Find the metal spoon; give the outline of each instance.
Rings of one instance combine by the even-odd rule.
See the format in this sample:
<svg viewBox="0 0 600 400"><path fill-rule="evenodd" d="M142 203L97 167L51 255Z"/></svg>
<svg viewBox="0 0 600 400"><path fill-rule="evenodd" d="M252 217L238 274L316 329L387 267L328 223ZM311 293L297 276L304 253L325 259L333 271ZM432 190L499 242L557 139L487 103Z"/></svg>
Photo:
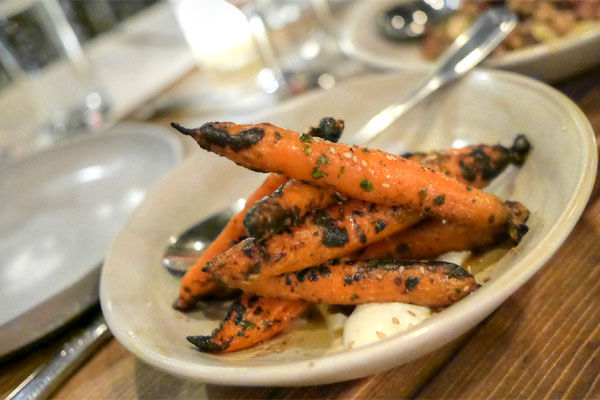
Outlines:
<svg viewBox="0 0 600 400"><path fill-rule="evenodd" d="M245 199L238 199L228 207L204 219L195 225L189 228L177 237L172 236L169 240L170 243L164 253L162 262L164 267L170 272L175 275L183 275L195 262L209 244L212 243L223 229L229 220L238 212L243 209L245 203Z"/></svg>
<svg viewBox="0 0 600 400"><path fill-rule="evenodd" d="M459 36L442 57L434 72L406 97L384 109L370 120L354 135L350 139L344 138L346 143L365 144L371 141L411 108L434 91L451 81L463 75L486 57L508 34L516 25L517 20L516 16L504 7L490 9L480 17L468 31ZM172 237L163 257L163 265L171 272L178 275L185 273L190 266L194 264L204 248L216 238L232 215L243 208L244 201L240 199L235 204L224 210L195 225L176 237Z"/></svg>
<svg viewBox="0 0 600 400"><path fill-rule="evenodd" d="M383 11L376 16L376 26L379 33L384 37L393 40L398 41L415 38L422 36L427 26L435 24L450 16L458 7L460 2L457 0L415 0L413 1L399 4Z"/></svg>

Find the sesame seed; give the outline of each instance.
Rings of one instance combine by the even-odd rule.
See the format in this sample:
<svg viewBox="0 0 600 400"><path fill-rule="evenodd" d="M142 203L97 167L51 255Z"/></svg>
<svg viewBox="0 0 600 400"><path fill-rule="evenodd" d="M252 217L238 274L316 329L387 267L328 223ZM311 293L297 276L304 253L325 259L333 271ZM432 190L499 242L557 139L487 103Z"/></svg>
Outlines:
<svg viewBox="0 0 600 400"><path fill-rule="evenodd" d="M409 310L407 310L408 314L409 314L414 317L416 317L416 315L413 311Z"/></svg>
<svg viewBox="0 0 600 400"><path fill-rule="evenodd" d="M383 183L381 186L385 188L390 188L390 185L386 183Z"/></svg>
<svg viewBox="0 0 600 400"><path fill-rule="evenodd" d="M352 154L348 152L344 152L346 153L343 153L343 156L348 159L350 159L352 156Z"/></svg>
<svg viewBox="0 0 600 400"><path fill-rule="evenodd" d="M468 265L467 267L467 271L471 274L472 273L471 266L472 265Z"/></svg>
<svg viewBox="0 0 600 400"><path fill-rule="evenodd" d="M362 160L361 163L364 167L367 167L368 164L367 163L365 160Z"/></svg>
<svg viewBox="0 0 600 400"><path fill-rule="evenodd" d="M349 343L348 341L347 348L350 349L353 347L354 343L354 341L350 341Z"/></svg>
<svg viewBox="0 0 600 400"><path fill-rule="evenodd" d="M400 273L404 272L405 268L406 267L402 266L398 269L399 274Z"/></svg>
<svg viewBox="0 0 600 400"><path fill-rule="evenodd" d="M395 160L396 158L396 157L390 154L387 154L386 157L388 160Z"/></svg>
<svg viewBox="0 0 600 400"><path fill-rule="evenodd" d="M419 270L423 275L425 272L425 270L423 266L422 265L419 269Z"/></svg>
<svg viewBox="0 0 600 400"><path fill-rule="evenodd" d="M311 138L317 143L319 143L323 140L320 138L315 136Z"/></svg>
<svg viewBox="0 0 600 400"><path fill-rule="evenodd" d="M382 280L383 279L383 275L378 273L378 274L375 275L378 280Z"/></svg>
<svg viewBox="0 0 600 400"><path fill-rule="evenodd" d="M385 338L387 335L385 333L380 331L376 331L376 335L381 339Z"/></svg>
<svg viewBox="0 0 600 400"><path fill-rule="evenodd" d="M354 163L358 163L358 159L356 155L355 155L353 156L352 157L352 161L353 159Z"/></svg>
<svg viewBox="0 0 600 400"><path fill-rule="evenodd" d="M335 155L336 153L335 149L332 147L329 148L329 149L331 153Z"/></svg>
<svg viewBox="0 0 600 400"><path fill-rule="evenodd" d="M399 324L399 319L397 317L393 317L392 320L393 323L395 324Z"/></svg>
<svg viewBox="0 0 600 400"><path fill-rule="evenodd" d="M469 287L470 289L469 285L468 285L464 287L463 290L464 291L466 292L469 291Z"/></svg>

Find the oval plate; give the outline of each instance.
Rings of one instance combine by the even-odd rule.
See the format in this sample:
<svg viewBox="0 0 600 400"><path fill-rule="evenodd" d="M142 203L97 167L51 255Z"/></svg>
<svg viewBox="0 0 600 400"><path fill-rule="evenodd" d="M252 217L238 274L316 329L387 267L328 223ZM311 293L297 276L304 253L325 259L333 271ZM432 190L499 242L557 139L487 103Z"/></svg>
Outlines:
<svg viewBox="0 0 600 400"><path fill-rule="evenodd" d="M498 68L521 73L546 81L551 82L566 78L596 65L600 64L600 22L586 30L559 38L551 42L529 46L497 56L492 56L481 64L486 67ZM341 39L342 48L346 54L378 68L408 71L420 71L432 69L435 62L425 59L421 54L419 40L395 42L384 39L376 32L375 17L380 11L398 3L398 0L379 0L375 2L367 1L357 2L348 9L342 26Z"/></svg>
<svg viewBox="0 0 600 400"><path fill-rule="evenodd" d="M30 157L0 171L0 252L2 258L0 272L0 357L10 353L46 335L76 316L98 301L100 265L109 246L130 213L143 199L147 191L181 159L181 143L170 132L156 126L137 124L117 125L108 132L83 137L58 147Z"/></svg>
<svg viewBox="0 0 600 400"><path fill-rule="evenodd" d="M170 374L212 383L246 385L297 385L320 384L351 379L378 372L409 361L443 345L471 328L489 314L538 270L560 245L578 220L592 189L597 161L597 150L592 129L582 112L566 97L543 83L513 73L478 70L422 103L386 131L371 147L397 151L438 149L473 143L510 144L518 132L526 133L535 147L524 167L507 170L489 189L503 198L521 201L531 209L530 231L515 251L511 251L484 272L493 278L476 292L408 331L367 346L344 351L335 340L335 335L324 328L301 324L287 333L252 349L223 356L204 354L197 351L184 339L188 335L209 334L223 314L207 310L184 314L170 307L178 293L178 281L161 266L161 257L169 237L253 190L265 176L242 169L224 158L200 151L181 164L168 178L155 188L127 222L110 251L102 273L101 286L102 307L113 334L132 352L146 362ZM367 76L327 91L316 92L292 100L259 119L302 132L325 115L345 119L347 131L355 131L380 110L412 89L424 75L392 75Z"/></svg>

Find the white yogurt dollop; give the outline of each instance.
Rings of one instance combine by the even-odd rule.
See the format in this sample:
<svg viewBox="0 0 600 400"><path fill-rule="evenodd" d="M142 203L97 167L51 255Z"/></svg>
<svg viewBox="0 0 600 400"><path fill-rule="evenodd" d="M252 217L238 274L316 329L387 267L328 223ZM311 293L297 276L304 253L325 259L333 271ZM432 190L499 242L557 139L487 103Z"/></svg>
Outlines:
<svg viewBox="0 0 600 400"><path fill-rule="evenodd" d="M371 303L357 306L345 323L343 337L343 344L345 349L350 349L354 347L365 345L379 340L410 328L418 324L431 316L431 310L425 307L401 303Z"/></svg>

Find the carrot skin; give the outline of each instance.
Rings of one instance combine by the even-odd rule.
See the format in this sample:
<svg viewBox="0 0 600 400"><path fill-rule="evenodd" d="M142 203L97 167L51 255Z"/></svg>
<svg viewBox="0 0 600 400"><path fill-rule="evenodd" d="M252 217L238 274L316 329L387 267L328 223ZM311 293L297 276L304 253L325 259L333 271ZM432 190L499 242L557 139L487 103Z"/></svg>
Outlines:
<svg viewBox="0 0 600 400"><path fill-rule="evenodd" d="M213 274L228 285L235 287L234 281L259 279L301 269L308 265L318 265L330 259L347 255L358 249L408 227L423 217L412 211L408 211L398 207L383 206L358 200L350 200L340 205L334 205L324 210L320 210L311 215L304 223L263 241L249 238L232 247L206 265L205 271Z"/></svg>
<svg viewBox="0 0 600 400"><path fill-rule="evenodd" d="M331 188L350 197L370 202L403 207L442 218L468 222L473 226L484 226L492 216L499 223L504 223L509 215L501 200L493 195L463 184L416 162L379 151L334 143L314 138L268 124L241 125L225 122L221 123L208 123L196 129L187 129L175 124L174 127L184 134L190 135L205 149L224 156L245 167L262 172L277 172L298 180L310 182L319 186Z"/></svg>
<svg viewBox="0 0 600 400"><path fill-rule="evenodd" d="M253 293L271 297L277 297L287 300L303 300L315 303L353 305L374 302L402 302L431 307L447 307L478 288L478 285L469 273L457 265L443 262L380 260L365 261L347 260L333 260L325 264L297 272L253 282L239 282L238 287L247 293Z"/></svg>
<svg viewBox="0 0 600 400"><path fill-rule="evenodd" d="M188 336L187 340L196 346L198 350L211 353L226 353L245 349L272 337L284 330L294 318L302 314L306 309L308 304L302 301L267 298L246 294L242 294L239 300L234 303L218 328L208 336Z"/></svg>

